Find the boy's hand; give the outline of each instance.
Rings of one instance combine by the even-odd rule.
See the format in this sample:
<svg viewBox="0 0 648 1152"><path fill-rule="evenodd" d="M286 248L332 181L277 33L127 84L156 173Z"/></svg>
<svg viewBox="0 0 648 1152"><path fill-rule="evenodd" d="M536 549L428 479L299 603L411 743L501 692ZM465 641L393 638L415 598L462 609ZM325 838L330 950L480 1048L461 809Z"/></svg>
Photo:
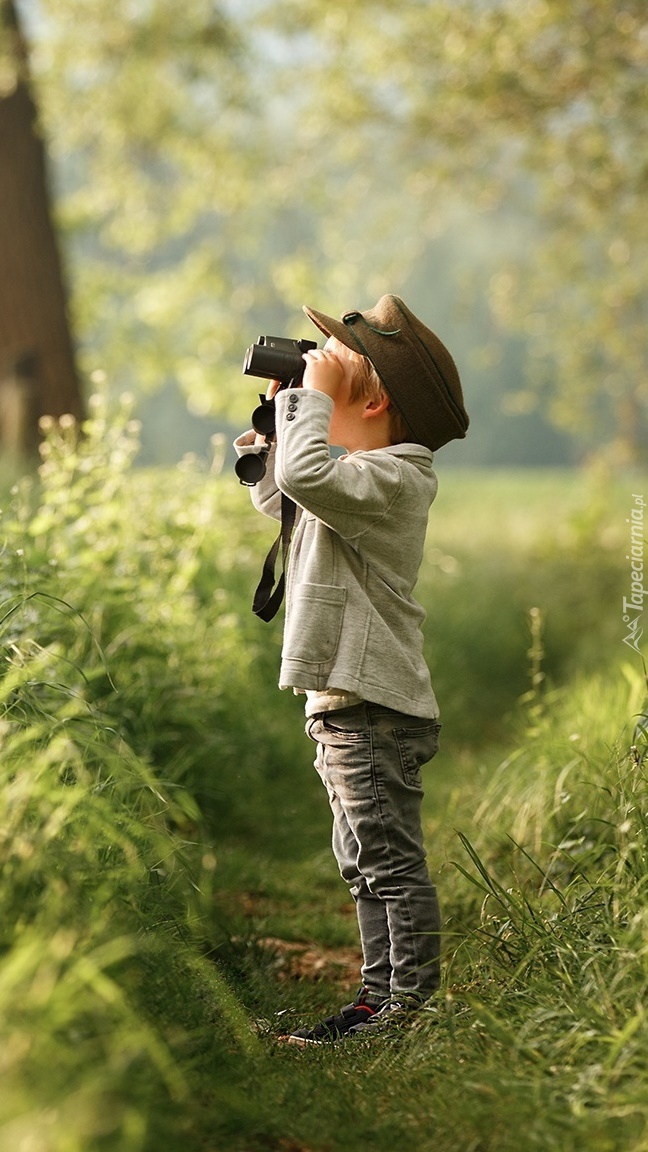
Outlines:
<svg viewBox="0 0 648 1152"><path fill-rule="evenodd" d="M304 354L303 358L307 364L303 379L303 388L323 392L335 400L337 396L344 377L344 367L339 358L333 352L323 349L314 349Z"/></svg>

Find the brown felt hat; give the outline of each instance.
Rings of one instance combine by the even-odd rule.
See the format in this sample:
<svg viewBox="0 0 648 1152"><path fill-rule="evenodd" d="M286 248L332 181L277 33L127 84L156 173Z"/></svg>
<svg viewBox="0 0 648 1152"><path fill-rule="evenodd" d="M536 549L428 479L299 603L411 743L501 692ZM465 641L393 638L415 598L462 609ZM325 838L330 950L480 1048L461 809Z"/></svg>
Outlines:
<svg viewBox="0 0 648 1152"><path fill-rule="evenodd" d="M465 437L469 422L464 406L459 374L451 355L439 338L418 319L397 296L389 294L381 297L375 307L364 312L346 311L339 321L306 306L302 309L318 328L328 336L333 336L350 349L367 357L375 368L390 398L411 429L415 440L434 451L453 439Z"/></svg>

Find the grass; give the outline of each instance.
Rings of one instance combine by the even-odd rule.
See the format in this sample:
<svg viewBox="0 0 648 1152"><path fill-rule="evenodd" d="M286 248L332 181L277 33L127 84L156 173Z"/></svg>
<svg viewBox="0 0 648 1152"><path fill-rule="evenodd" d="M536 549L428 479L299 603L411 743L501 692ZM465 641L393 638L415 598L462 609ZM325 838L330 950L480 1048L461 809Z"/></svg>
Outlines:
<svg viewBox="0 0 648 1152"><path fill-rule="evenodd" d="M73 425L51 426L39 478L18 484L0 522L3 536L0 693L0 1029L0 1147L33 1152L141 1152L385 1150L407 1143L421 1152L506 1152L515 1148L639 1152L648 1147L646 981L648 977L646 727L646 682L641 660L622 644L621 600L627 580L625 527L629 495L641 482L582 473L442 473L419 590L428 614L427 647L444 716L443 749L427 770L426 837L446 919L443 993L399 1043L296 1052L275 1041L288 1022L310 1020L343 1004L357 981L357 938L349 901L328 849L329 821L297 699L276 689L281 624L260 625L248 604L273 528L251 514L239 485L190 463L172 471L133 470L138 435L127 410L109 416L98 402L80 440Z"/></svg>

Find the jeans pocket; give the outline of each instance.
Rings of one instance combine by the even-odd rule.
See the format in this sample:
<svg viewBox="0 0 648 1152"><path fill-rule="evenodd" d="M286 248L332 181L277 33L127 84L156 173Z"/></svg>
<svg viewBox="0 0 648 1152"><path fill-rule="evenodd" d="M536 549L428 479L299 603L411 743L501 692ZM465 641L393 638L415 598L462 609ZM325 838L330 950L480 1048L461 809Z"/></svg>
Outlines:
<svg viewBox="0 0 648 1152"><path fill-rule="evenodd" d="M315 742L326 743L329 736L331 742L335 742L339 739L343 740L368 739L368 734L356 725L347 726L329 718L333 716L337 717L342 714L342 710L331 713L318 713L306 719L305 732L308 737Z"/></svg>
<svg viewBox="0 0 648 1152"><path fill-rule="evenodd" d="M400 728L394 730L394 736L399 754L402 773L405 783L413 787L421 788L421 767L435 756L438 750L441 725L438 721L433 721Z"/></svg>
<svg viewBox="0 0 648 1152"><path fill-rule="evenodd" d="M319 731L321 727L321 716L317 715L310 717L306 720L305 729L306 736L313 741L317 743L319 739Z"/></svg>
<svg viewBox="0 0 648 1152"><path fill-rule="evenodd" d="M366 721L366 713L364 705L355 705L347 708L322 713L312 719L307 728L307 734L319 743L334 747L343 747L351 745L366 744L370 743L370 736Z"/></svg>

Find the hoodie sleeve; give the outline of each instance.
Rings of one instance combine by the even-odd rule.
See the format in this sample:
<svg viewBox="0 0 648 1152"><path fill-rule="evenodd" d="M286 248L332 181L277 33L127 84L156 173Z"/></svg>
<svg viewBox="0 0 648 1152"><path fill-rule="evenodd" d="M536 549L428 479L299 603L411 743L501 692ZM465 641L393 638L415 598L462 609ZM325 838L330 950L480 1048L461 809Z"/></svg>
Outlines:
<svg viewBox="0 0 648 1152"><path fill-rule="evenodd" d="M250 496L254 507L260 512L276 520L281 520L281 494L275 478L275 463L277 444L273 443L266 458L266 473L259 483L249 488ZM239 457L252 452L258 452L259 448L255 442L257 434L252 430L248 430L237 438L234 442L234 449Z"/></svg>
<svg viewBox="0 0 648 1152"><path fill-rule="evenodd" d="M275 465L275 479L279 489L303 508L317 517L344 538L351 540L361 535L383 518L399 495L402 479L398 461L386 452L356 453L340 459L331 459L328 441L333 402L326 394L310 389L296 389L282 392L276 397L277 431L277 449Z"/></svg>

